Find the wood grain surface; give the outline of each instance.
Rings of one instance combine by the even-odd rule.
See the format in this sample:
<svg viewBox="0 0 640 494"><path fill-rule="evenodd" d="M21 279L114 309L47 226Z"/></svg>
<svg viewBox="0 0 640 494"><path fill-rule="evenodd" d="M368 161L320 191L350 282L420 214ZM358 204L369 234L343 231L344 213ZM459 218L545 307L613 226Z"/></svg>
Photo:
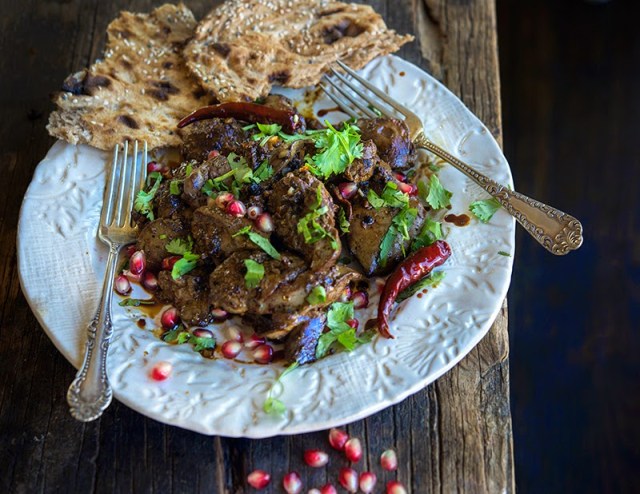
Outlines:
<svg viewBox="0 0 640 494"><path fill-rule="evenodd" d="M145 11L162 2L82 0L3 2L0 29L1 104L0 109L2 184L0 199L0 450L0 492L251 492L245 483L246 474L257 467L271 472L274 480L267 492L281 492L280 481L288 470L300 471L306 489L336 481L339 469L348 464L334 455L326 468L311 470L302 463L303 450L326 443L326 432L258 440L207 437L150 420L115 402L100 420L86 424L76 423L68 414L64 393L75 372L54 348L32 314L20 290L16 262L16 232L19 207L35 167L53 142L44 129L51 106L47 94L57 89L66 75L87 65L102 53L106 24L122 9ZM375 471L380 486L397 477L414 493L449 492L510 492L514 491L513 455L509 393L507 317L506 304L486 338L456 367L432 385L399 404L347 427L350 434L362 438L366 454L357 469ZM495 4L489 0L380 0L368 2L382 14L393 29L416 34L416 42L402 48L399 55L431 72L452 90L483 120L497 139L501 139L500 98L497 51ZM379 468L379 454L388 447L396 449L401 465L396 473L384 472ZM209 9L211 2L187 1L198 17Z"/></svg>

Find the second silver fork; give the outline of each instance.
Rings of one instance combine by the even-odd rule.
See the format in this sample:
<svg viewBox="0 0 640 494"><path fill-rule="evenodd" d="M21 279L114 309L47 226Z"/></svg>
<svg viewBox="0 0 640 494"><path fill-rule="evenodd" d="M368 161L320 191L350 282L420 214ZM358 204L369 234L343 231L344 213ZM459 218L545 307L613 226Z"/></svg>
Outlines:
<svg viewBox="0 0 640 494"><path fill-rule="evenodd" d="M331 91L321 83L321 88L344 112L355 118L362 116L373 118L380 116L374 109L391 118L402 116L409 129L412 141L416 147L426 149L453 166L473 180L500 203L502 207L518 221L532 237L550 252L557 255L563 255L580 247L583 241L581 223L574 217L559 210L499 184L481 173L429 140L425 133L421 119L415 114L366 80L342 62L337 62L338 66L351 77L347 77L332 67L333 77L326 76L322 79L336 91ZM373 93L376 97L369 96L368 92Z"/></svg>
<svg viewBox="0 0 640 494"><path fill-rule="evenodd" d="M146 174L147 152L147 142L142 143L142 160L139 159L139 146L136 140L132 147L127 141L121 146L116 146L113 153L113 162L107 178L98 232L99 239L109 247L109 251L105 271L101 296L97 310L87 330L84 361L67 392L67 399L72 416L78 420L86 422L98 418L109 405L112 399L112 391L107 374L107 355L113 331L111 316L111 308L114 280L119 251L126 245L137 239L137 227L132 220L132 211L137 192L143 187Z"/></svg>

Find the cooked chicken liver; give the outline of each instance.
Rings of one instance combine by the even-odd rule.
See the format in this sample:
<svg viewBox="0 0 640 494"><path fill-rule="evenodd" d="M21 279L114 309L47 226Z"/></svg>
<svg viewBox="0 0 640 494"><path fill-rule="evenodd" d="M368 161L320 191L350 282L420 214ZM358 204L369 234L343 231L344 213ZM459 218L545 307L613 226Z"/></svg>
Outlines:
<svg viewBox="0 0 640 494"><path fill-rule="evenodd" d="M147 269L154 271L160 269L161 265L163 259L171 255L166 249L166 245L173 240L177 238L184 238L188 235L188 231L182 221L176 219L166 218L162 218L146 224L141 231L138 237L137 244L137 248L145 252L146 256Z"/></svg>
<svg viewBox="0 0 640 494"><path fill-rule="evenodd" d="M184 275L176 279L173 279L170 271L160 271L158 275L158 283L159 289L156 295L158 299L172 304L177 308L183 321L187 324L192 325L205 325L211 322L210 306L208 288L207 278L206 274L196 275L192 273Z"/></svg>
<svg viewBox="0 0 640 494"><path fill-rule="evenodd" d="M377 147L378 154L382 160L386 162L394 169L405 169L414 164L414 147L411 141L409 131L405 123L397 119L385 118L384 117L372 119L360 119L355 123L360 129L362 142L371 139Z"/></svg>

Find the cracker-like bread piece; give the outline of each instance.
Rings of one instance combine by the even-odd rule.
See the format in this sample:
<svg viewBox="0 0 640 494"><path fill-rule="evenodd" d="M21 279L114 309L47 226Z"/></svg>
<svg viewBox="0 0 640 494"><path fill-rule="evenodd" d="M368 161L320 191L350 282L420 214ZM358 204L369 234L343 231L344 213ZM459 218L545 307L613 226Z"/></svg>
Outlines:
<svg viewBox="0 0 640 494"><path fill-rule="evenodd" d="M192 12L182 4L176 5L165 4L148 14L121 13L108 27L104 59L95 63L87 69L68 77L63 84L63 90L53 96L58 109L51 114L47 128L51 135L74 144L83 143L107 150L126 139L146 140L150 147L175 146L182 144L176 129L178 120L197 108L211 103L212 98L199 86L186 67L181 54L186 41L193 35L196 23Z"/></svg>
<svg viewBox="0 0 640 494"><path fill-rule="evenodd" d="M339 59L356 69L362 67L375 57L393 52L414 37L407 35L402 36L387 28L382 18L370 6L323 0L229 0L209 13L198 26L194 37L185 48L184 54L189 68L204 87L211 91L220 101L251 100L268 95L273 83L291 87L303 87L317 84L329 65Z"/></svg>

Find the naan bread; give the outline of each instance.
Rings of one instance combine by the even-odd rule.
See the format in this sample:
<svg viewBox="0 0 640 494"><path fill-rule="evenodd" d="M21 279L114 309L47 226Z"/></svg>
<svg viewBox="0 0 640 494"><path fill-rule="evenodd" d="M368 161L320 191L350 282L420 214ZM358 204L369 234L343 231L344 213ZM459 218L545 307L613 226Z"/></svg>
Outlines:
<svg viewBox="0 0 640 494"><path fill-rule="evenodd" d="M188 67L204 87L212 92L221 101L253 100L268 95L273 83L291 87L303 87L316 84L331 63L341 60L354 68L360 68L377 56L393 52L414 37L400 35L387 28L382 18L370 6L323 0L230 0L213 10L198 26L193 40L189 42L184 52Z"/></svg>
<svg viewBox="0 0 640 494"><path fill-rule="evenodd" d="M107 150L126 139L146 140L150 147L181 145L181 140L175 129L178 120L197 108L211 103L212 98L200 87L190 74L181 55L186 41L193 35L196 22L190 10L183 5L167 5L155 9L151 14L135 14L123 11L109 26L104 60L97 62L88 69L72 75L63 83L63 91L56 94L54 100L59 109L51 114L47 128L51 135L75 144L84 143Z"/></svg>

